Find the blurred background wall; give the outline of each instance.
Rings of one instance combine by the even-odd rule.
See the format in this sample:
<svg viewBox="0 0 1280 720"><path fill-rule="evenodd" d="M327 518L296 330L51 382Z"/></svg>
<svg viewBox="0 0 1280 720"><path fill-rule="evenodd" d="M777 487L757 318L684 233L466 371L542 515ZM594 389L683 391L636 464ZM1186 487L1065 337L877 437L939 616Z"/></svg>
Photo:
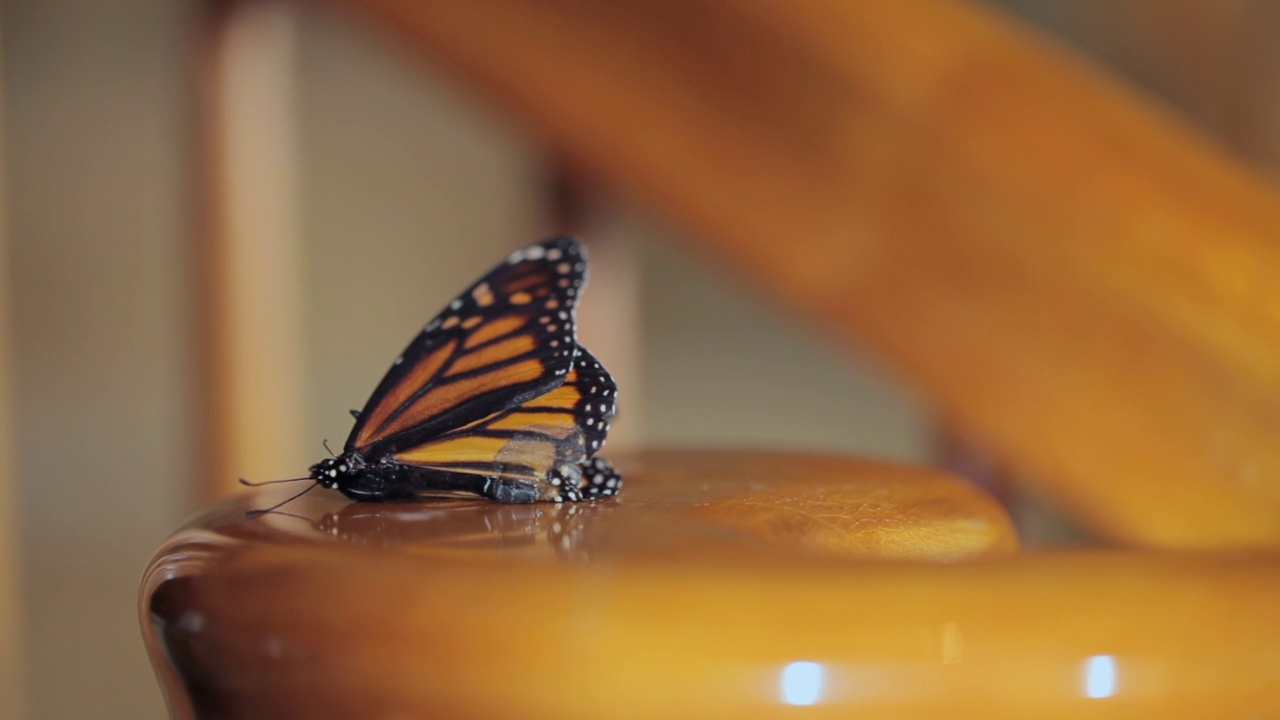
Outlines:
<svg viewBox="0 0 1280 720"><path fill-rule="evenodd" d="M138 639L133 594L149 548L185 512L191 463L188 298L187 244L190 235L187 130L186 26L191 8L179 3L12 2L3 4L3 75L11 257L11 293L14 310L15 464L19 493L29 705L35 718L163 716Z"/></svg>
<svg viewBox="0 0 1280 720"><path fill-rule="evenodd" d="M155 0L9 0L3 4L2 54L11 269L6 289L14 308L15 433L29 704L32 718L160 718L164 711L139 639L135 606L136 580L151 550L193 509L195 476L193 252L196 163L193 150L192 43L198 3ZM350 426L346 408L358 407L413 331L480 271L550 226L545 196L551 161L534 141L442 75L421 71L371 29L314 6L296 12L297 200L302 248L307 436L315 440L284 474L316 459L321 437L340 442ZM675 231L620 198L604 198L596 225L610 240L629 246L638 258L642 343L634 375L618 379L644 389L627 423L634 438L645 444L767 445L841 451L911 461L929 461L932 436L927 408L867 360L837 352L671 242ZM1128 72L1142 85L1180 105L1239 153L1264 165L1280 158L1280 55L1272 42L1280 17L1269 3L1007 1L1006 5Z"/></svg>

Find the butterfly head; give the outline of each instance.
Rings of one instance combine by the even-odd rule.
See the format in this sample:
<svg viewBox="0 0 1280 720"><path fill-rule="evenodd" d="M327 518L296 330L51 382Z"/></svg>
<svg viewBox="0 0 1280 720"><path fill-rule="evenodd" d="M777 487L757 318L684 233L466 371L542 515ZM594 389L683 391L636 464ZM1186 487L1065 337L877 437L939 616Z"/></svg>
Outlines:
<svg viewBox="0 0 1280 720"><path fill-rule="evenodd" d="M345 454L337 457L326 458L311 466L309 477L325 488L338 489L352 484L364 475L363 463L356 462L354 458Z"/></svg>

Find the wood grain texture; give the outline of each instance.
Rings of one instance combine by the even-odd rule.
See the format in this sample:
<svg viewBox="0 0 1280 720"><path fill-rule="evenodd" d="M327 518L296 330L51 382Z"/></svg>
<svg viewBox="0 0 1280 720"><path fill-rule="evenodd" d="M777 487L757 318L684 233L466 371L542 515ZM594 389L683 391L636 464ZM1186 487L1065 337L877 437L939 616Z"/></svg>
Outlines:
<svg viewBox="0 0 1280 720"><path fill-rule="evenodd" d="M990 497L957 479L932 470L821 456L685 451L618 456L627 484L618 499L580 505L501 505L481 501L355 505L326 490L310 493L282 514L246 520L243 512L285 494L285 489L239 498L211 508L165 543L144 575L141 606L144 635L176 717L267 718L289 717L621 718L930 718L955 716L1072 718L1099 713L1116 718L1250 717L1275 706L1274 639L1280 628L1280 561L1274 553L1017 554L1007 519ZM797 660L819 664L824 675L821 691L806 708L788 706L784 669ZM1108 655L1119 675L1106 702L1087 696L1084 678L1091 657Z"/></svg>
<svg viewBox="0 0 1280 720"><path fill-rule="evenodd" d="M1080 60L980 6L945 0L775 3L761 0L619 3L347 0L346 4L379 17L433 61L443 62L528 123L572 162L682 222L707 252L836 337L877 351L936 402L945 418L992 448L1019 476L1101 532L1130 543L1170 546L1233 546L1280 543L1280 283L1280 206L1276 191L1156 105Z"/></svg>

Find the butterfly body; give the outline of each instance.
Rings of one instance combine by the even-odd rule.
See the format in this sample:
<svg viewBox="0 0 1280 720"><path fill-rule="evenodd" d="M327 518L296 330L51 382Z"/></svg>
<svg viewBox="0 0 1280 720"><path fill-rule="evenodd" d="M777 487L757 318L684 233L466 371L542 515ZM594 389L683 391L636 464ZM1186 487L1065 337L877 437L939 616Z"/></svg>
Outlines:
<svg viewBox="0 0 1280 720"><path fill-rule="evenodd" d="M383 462L371 466L356 452L325 459L310 468L310 477L324 487L337 490L353 500L364 502L403 502L423 499L427 497L480 496L507 503L531 503L541 499L533 484L503 483L499 478L469 473L453 473L410 466L394 462Z"/></svg>
<svg viewBox="0 0 1280 720"><path fill-rule="evenodd" d="M309 479L358 501L407 501L431 497L478 496L509 503L576 501L610 497L621 487L621 477L607 461L595 456L605 441L616 407L617 386L607 371L576 339L575 308L586 279L586 254L577 240L562 235L518 250L451 302L399 355L362 410L352 413L357 420L340 456L323 459L310 468Z"/></svg>

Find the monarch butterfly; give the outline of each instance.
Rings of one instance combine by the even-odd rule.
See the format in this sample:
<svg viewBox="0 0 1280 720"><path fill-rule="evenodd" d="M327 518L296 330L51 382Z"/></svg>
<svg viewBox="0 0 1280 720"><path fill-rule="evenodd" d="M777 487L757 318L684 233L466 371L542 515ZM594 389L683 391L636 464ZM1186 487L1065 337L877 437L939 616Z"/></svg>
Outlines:
<svg viewBox="0 0 1280 720"><path fill-rule="evenodd" d="M575 309L588 275L585 248L573 237L559 236L519 249L448 304L396 359L361 411L351 411L356 420L341 454L311 465L307 479L315 481L304 493L318 486L338 490L356 501L402 501L451 496L479 496L506 503L583 501L617 495L622 478L608 461L595 455L604 444L616 411L617 387L609 372L576 340Z"/></svg>

